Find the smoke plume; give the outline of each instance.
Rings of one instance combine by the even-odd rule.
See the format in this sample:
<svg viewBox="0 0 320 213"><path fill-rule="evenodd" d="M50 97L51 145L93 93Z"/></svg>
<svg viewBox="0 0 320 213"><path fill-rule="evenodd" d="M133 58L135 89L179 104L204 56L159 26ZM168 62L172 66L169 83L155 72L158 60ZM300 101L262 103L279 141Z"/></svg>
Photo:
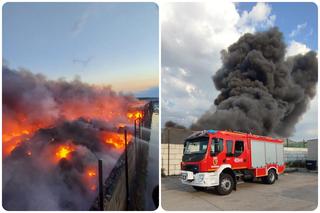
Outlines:
<svg viewBox="0 0 320 213"><path fill-rule="evenodd" d="M139 103L134 97L116 94L110 87L98 87L84 83L77 79L71 82L63 80L54 81L48 80L42 75L37 75L25 70L16 71L4 66L3 71L3 133L2 137L3 147L3 207L8 210L88 210L97 195L97 157L103 160L104 175L105 179L122 152L124 143L123 133L119 131L119 126L128 125L132 123L127 114L131 105ZM129 141L132 135L128 135Z"/></svg>
<svg viewBox="0 0 320 213"><path fill-rule="evenodd" d="M253 34L245 34L235 43L231 45L227 50L222 50L222 66L213 77L213 81L216 88L220 93L213 103L216 107L214 111L209 111L200 117L197 122L191 125L191 128L195 130L204 129L209 129L230 130L248 132L262 135L266 135L288 137L293 133L295 125L307 109L309 102L316 94L316 87L318 79L318 69L317 54L311 51L303 55L297 55L292 57L286 58L286 46L284 42L282 33L276 28L271 28L270 30Z"/></svg>

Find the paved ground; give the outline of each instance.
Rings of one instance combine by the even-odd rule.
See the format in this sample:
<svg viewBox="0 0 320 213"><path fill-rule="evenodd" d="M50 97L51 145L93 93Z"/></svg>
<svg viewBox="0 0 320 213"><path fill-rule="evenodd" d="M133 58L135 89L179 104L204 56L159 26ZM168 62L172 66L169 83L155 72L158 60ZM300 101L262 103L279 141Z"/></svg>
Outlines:
<svg viewBox="0 0 320 213"><path fill-rule="evenodd" d="M177 177L168 177L162 178L162 207L166 210L249 210L314 210L317 206L318 196L317 177L318 173L295 172L293 173L286 173L280 176L278 180L272 185L266 185L259 182L249 183L242 183L237 186L237 191L233 191L230 195L224 196L218 195L211 190L200 192L196 191L190 186L183 185Z"/></svg>

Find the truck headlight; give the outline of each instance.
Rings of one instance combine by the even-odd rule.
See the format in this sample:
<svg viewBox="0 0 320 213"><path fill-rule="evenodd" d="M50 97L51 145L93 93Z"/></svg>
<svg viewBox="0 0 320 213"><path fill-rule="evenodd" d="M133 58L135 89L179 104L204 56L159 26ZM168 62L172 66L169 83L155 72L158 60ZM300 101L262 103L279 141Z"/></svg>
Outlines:
<svg viewBox="0 0 320 213"><path fill-rule="evenodd" d="M204 179L204 174L198 174L198 179L197 177L198 181L198 182L202 182Z"/></svg>

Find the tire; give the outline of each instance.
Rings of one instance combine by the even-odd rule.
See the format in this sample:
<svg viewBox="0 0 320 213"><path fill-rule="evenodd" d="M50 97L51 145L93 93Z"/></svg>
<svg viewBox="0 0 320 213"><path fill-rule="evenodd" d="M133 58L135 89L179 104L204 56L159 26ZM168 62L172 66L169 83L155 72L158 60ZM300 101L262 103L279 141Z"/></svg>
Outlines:
<svg viewBox="0 0 320 213"><path fill-rule="evenodd" d="M197 191L204 191L205 189L205 187L193 186L192 187Z"/></svg>
<svg viewBox="0 0 320 213"><path fill-rule="evenodd" d="M264 177L262 177L262 179L263 183L268 184L273 184L275 181L277 177L277 175L274 169L270 169L268 172L268 175Z"/></svg>
<svg viewBox="0 0 320 213"><path fill-rule="evenodd" d="M233 177L229 174L225 173L223 173L220 175L219 186L216 187L216 190L219 195L227 195L231 193L234 187L234 181Z"/></svg>

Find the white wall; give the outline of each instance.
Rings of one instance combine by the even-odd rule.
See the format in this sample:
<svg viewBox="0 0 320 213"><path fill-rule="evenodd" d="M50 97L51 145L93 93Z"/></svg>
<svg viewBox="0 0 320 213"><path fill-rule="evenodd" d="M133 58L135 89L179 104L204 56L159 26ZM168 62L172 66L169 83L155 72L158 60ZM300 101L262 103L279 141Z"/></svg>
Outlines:
<svg viewBox="0 0 320 213"><path fill-rule="evenodd" d="M308 146L308 154L307 159L310 160L317 160L318 158L318 139L312 139L314 140L309 140L307 144Z"/></svg>
<svg viewBox="0 0 320 213"><path fill-rule="evenodd" d="M183 144L170 144L169 166L169 175L179 175L180 173L180 162L182 161L183 149ZM168 144L161 144L161 167L164 174L164 175L168 175Z"/></svg>

